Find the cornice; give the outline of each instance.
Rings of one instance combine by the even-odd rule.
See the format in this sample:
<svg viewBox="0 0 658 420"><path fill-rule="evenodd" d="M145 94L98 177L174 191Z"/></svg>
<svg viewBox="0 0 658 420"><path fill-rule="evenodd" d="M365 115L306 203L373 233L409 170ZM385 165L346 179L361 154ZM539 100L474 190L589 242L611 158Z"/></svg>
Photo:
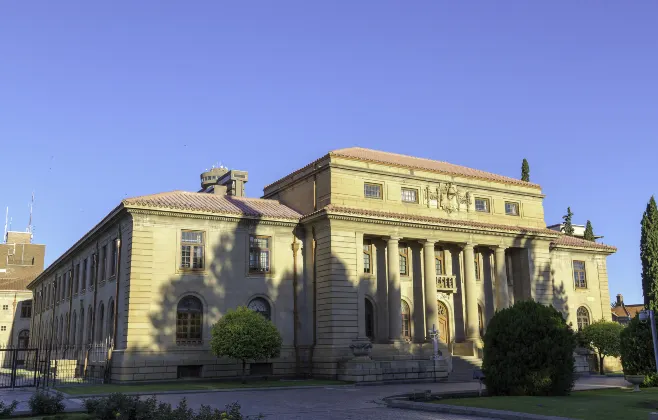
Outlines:
<svg viewBox="0 0 658 420"><path fill-rule="evenodd" d="M126 209L130 214L151 215L181 218L188 218L202 220L231 222L249 225L255 225L259 224L275 226L287 226L294 227L299 225L298 220L287 220L260 218L238 215L225 214L225 215L205 213L194 213L182 212L171 210L159 210L151 208L141 208L131 207Z"/></svg>

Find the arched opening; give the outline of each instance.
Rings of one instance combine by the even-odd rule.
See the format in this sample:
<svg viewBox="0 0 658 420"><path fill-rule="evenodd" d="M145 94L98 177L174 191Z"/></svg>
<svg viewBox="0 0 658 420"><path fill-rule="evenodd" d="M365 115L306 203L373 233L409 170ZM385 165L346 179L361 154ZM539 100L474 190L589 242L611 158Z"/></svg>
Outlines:
<svg viewBox="0 0 658 420"><path fill-rule="evenodd" d="M188 345L191 344L202 344L202 324L203 304L196 296L186 296L180 300L177 309L176 340L178 344Z"/></svg>
<svg viewBox="0 0 658 420"><path fill-rule="evenodd" d="M110 302L108 306L109 313L108 314L108 322L106 330L107 332L107 340L110 345L113 345L114 335L114 326L115 308L115 304L114 300L110 300Z"/></svg>
<svg viewBox="0 0 658 420"><path fill-rule="evenodd" d="M261 315L267 320L271 320L271 308L269 303L265 298L258 297L251 300L248 305L248 309L252 310L259 313Z"/></svg>
<svg viewBox="0 0 658 420"><path fill-rule="evenodd" d="M375 339L375 315L374 306L370 299L366 298L364 299L365 307L365 327L366 335L373 343Z"/></svg>
<svg viewBox="0 0 658 420"><path fill-rule="evenodd" d="M583 306L582 306L577 309L577 320L578 330L581 330L590 324L590 317L589 312L587 308Z"/></svg>
<svg viewBox="0 0 658 420"><path fill-rule="evenodd" d="M409 305L406 301L402 300L401 305L402 330L402 337L408 340L411 340L411 313Z"/></svg>
<svg viewBox="0 0 658 420"><path fill-rule="evenodd" d="M28 330L23 330L19 332L18 337L18 348L21 349L27 349L29 345L29 341L30 335Z"/></svg>
<svg viewBox="0 0 658 420"><path fill-rule="evenodd" d="M105 303L101 302L99 307L99 311L98 313L99 315L97 324L96 329L96 337L95 341L100 344L103 344L104 334L103 329L104 331L104 323L105 309L104 304Z"/></svg>

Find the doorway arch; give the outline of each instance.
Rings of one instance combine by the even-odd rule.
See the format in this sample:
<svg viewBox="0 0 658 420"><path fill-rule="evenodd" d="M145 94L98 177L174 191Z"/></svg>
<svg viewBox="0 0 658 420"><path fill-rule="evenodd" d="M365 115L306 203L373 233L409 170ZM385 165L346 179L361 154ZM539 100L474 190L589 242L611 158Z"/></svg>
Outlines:
<svg viewBox="0 0 658 420"><path fill-rule="evenodd" d="M442 301L437 301L438 322L438 326L439 336L440 341L447 344L450 343L450 333L449 312L447 307Z"/></svg>

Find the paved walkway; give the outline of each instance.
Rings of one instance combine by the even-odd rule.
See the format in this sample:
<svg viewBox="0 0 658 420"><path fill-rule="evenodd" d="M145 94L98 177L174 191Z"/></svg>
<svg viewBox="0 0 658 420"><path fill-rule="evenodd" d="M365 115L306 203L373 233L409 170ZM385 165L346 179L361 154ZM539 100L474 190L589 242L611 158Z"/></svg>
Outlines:
<svg viewBox="0 0 658 420"><path fill-rule="evenodd" d="M171 403L174 407L183 398L187 399L189 405L196 409L203 404L219 408L233 402L240 402L244 413L249 415L264 414L267 419L304 420L357 419L361 420L392 419L427 420L475 420L471 417L434 413L429 413L392 409L382 406L380 401L385 397L407 393L416 390L431 390L436 393L478 389L478 384L473 382L466 383L433 383L340 387L329 386L304 389L267 389L252 391L203 392L190 394L165 394L157 396L160 401ZM575 390L594 389L608 387L629 386L622 377L605 377L591 376L580 378L576 384ZM32 391L27 390L15 391L5 390L0 392L0 400L7 402L16 399L20 401L19 411L28 410L27 403ZM74 398L66 401L67 407L71 409L82 407L82 400Z"/></svg>

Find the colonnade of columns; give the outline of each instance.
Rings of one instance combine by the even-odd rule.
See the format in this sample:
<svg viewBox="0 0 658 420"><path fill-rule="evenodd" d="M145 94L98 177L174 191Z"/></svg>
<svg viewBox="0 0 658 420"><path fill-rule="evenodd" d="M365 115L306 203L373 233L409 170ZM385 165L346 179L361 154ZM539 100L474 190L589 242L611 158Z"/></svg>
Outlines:
<svg viewBox="0 0 658 420"><path fill-rule="evenodd" d="M402 324L400 264L399 251L400 238L392 236L387 238L387 287L388 291L387 300L389 342L396 342L402 340ZM475 263L475 244L471 243L461 244L464 260L463 278L464 282L463 292L465 297L465 332L466 340L475 342L480 339L478 308L478 297L480 289L476 280ZM415 302L424 306L424 325L429 328L433 325L438 325L437 282L437 277L435 261L435 247L439 241L428 239L420 241L422 245L424 302ZM507 248L502 246L497 246L494 251L495 273L495 288L494 293L497 309L509 307L509 298L505 252ZM445 257L446 273L452 275L450 251L446 251L449 255Z"/></svg>

